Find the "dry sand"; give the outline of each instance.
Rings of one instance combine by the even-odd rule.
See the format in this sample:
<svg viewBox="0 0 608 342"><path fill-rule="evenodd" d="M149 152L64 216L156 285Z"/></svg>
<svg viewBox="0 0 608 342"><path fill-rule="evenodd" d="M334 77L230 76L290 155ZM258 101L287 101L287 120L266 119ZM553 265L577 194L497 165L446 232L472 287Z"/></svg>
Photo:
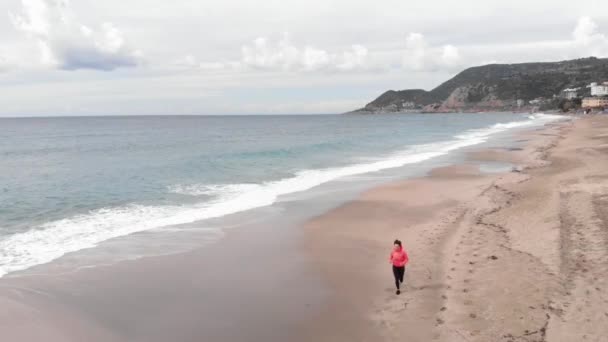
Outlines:
<svg viewBox="0 0 608 342"><path fill-rule="evenodd" d="M321 273L329 280L332 288L332 300L323 313L303 328L303 340L340 341L608 341L608 117L587 117L574 122L527 133L521 139L527 141L524 149L480 151L471 155L474 159L512 162L519 165L518 172L482 175L469 165L436 170L428 177L391 184L371 190L359 198L309 222L306 227L306 246ZM395 294L388 256L394 238L402 239L411 259L406 271L406 288L399 297Z"/></svg>

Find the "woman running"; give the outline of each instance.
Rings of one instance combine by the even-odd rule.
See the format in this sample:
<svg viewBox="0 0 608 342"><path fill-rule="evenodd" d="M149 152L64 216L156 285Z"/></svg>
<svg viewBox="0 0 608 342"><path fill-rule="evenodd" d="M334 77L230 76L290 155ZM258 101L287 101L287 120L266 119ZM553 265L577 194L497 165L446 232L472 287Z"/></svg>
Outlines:
<svg viewBox="0 0 608 342"><path fill-rule="evenodd" d="M390 255L390 263L392 263L392 267L395 280L396 287L397 289L396 294L399 295L400 293L400 284L403 283L404 274L405 270L405 266L408 262L409 258L406 252L402 247L402 244L400 240L395 240L393 250Z"/></svg>

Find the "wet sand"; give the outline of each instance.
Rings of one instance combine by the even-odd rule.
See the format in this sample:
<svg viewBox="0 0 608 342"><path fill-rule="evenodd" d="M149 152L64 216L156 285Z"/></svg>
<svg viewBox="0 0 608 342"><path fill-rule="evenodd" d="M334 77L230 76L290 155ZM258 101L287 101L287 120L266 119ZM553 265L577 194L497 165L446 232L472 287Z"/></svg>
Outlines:
<svg viewBox="0 0 608 342"><path fill-rule="evenodd" d="M322 341L606 341L608 328L608 117L587 117L577 121L527 133L520 138L526 142L523 148L480 151L471 154L471 159L512 162L517 165L516 171L498 174L481 174L471 165L456 166L435 170L429 177L390 184L368 191L358 199L309 222L305 228L308 249L321 273L331 282L332 304L309 325L310 336ZM402 240L411 260L406 269L405 291L396 296L388 258L392 242L396 237Z"/></svg>
<svg viewBox="0 0 608 342"><path fill-rule="evenodd" d="M0 319L1 341L54 342L79 342L86 341L102 342L221 341L288 341L293 329L311 318L319 309L325 296L321 282L300 251L301 232L294 229L278 229L274 226L258 225L230 231L222 241L188 253L146 258L66 273L56 273L52 264L43 265L34 270L37 274L0 278Z"/></svg>
<svg viewBox="0 0 608 342"><path fill-rule="evenodd" d="M508 162L518 165L516 172L482 174L474 162L433 170L428 177L390 183L363 193L360 197L319 216L292 230L262 225L232 231L219 243L187 253L147 258L63 274L43 274L50 266L41 266L39 275L0 278L0 324L3 340L14 341L451 341L605 341L608 331L608 128L607 117L588 117L572 123L529 132L519 138L526 143L521 149L500 149L472 152L471 160ZM405 274L405 289L400 296L395 295L388 256L394 238L402 239L411 259Z"/></svg>

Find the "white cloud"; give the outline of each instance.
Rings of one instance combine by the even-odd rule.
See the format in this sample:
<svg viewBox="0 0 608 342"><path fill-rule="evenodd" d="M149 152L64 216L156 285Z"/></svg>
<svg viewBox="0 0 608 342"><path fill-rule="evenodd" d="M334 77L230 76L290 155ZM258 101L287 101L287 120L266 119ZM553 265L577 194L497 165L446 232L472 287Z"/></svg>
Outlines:
<svg viewBox="0 0 608 342"><path fill-rule="evenodd" d="M204 62L200 61L193 55L190 54L176 60L171 65L180 69L197 69L209 71L216 71L232 69L238 69L241 65L237 62Z"/></svg>
<svg viewBox="0 0 608 342"><path fill-rule="evenodd" d="M331 59L332 57L327 51L318 49L309 46L304 49L302 57L302 63L305 70L317 70L323 68L331 63Z"/></svg>
<svg viewBox="0 0 608 342"><path fill-rule="evenodd" d="M483 65L490 61L498 63L540 62L566 60L594 56L600 58L608 57L608 36L600 32L600 28L593 19L585 16L579 18L571 34L562 39L548 40L533 40L521 43L499 42L492 44L462 46L462 51L467 54L465 58L467 65Z"/></svg>
<svg viewBox="0 0 608 342"><path fill-rule="evenodd" d="M285 33L276 41L263 36L241 47L241 59L229 61L200 62L190 54L174 64L181 67L215 71L289 71L308 72L321 71L346 73L351 72L399 69L429 73L436 72L457 72L469 66L485 64L489 61L507 63L531 61L546 61L585 57L591 55L600 57L608 54L608 37L599 32L598 25L588 17L581 17L570 39L516 43L502 42L498 44L466 45L455 46L454 44L432 45L422 33L411 33L406 37L405 48L384 48L376 46L371 51L364 45L354 45L343 51L331 52L308 45L297 45L290 38L289 34Z"/></svg>
<svg viewBox="0 0 608 342"><path fill-rule="evenodd" d="M572 34L574 40L573 42L574 48L582 49L583 53L587 55L594 55L600 57L608 55L608 38L605 34L598 32L598 25L589 17L585 16L580 18Z"/></svg>
<svg viewBox="0 0 608 342"><path fill-rule="evenodd" d="M409 70L426 72L445 71L458 71L468 66L489 64L489 60L493 63L512 63L542 61L555 61L593 56L608 57L608 36L600 31L599 27L594 20L586 16L579 18L570 37L559 40L540 40L517 43L501 42L494 44L472 45L464 45L459 47L449 44L441 46L433 46L428 43L424 35L420 33L411 33L407 36L402 64L404 69Z"/></svg>
<svg viewBox="0 0 608 342"><path fill-rule="evenodd" d="M79 22L75 14L70 8L68 0L22 0L23 14L19 15L10 13L11 20L15 28L24 33L30 38L36 41L40 51L40 62L44 65L68 70L85 69L111 70L121 67L132 67L140 63L141 53L128 45L121 31L111 23L105 22L97 29L93 29Z"/></svg>
<svg viewBox="0 0 608 342"><path fill-rule="evenodd" d="M368 49L361 45L352 45L351 50L343 52L342 60L337 64L337 68L341 70L352 70L365 67L367 62L368 56Z"/></svg>
<svg viewBox="0 0 608 342"><path fill-rule="evenodd" d="M490 61L504 63L512 63L534 61L551 61L592 56L601 57L608 55L608 37L599 31L598 25L589 17L581 17L573 31L571 37L560 40L534 40L522 43L516 42L502 42L494 44L473 45L459 44L458 48L455 44L431 45L423 33L411 33L406 37L405 48L383 48L376 45L371 51L364 45L352 45L349 49L333 52L308 45L298 45L291 40L289 34L285 33L276 40L263 36L241 47L241 59L232 61L201 62L190 56L184 57L178 64L185 67L217 71L242 71L251 70L312 72L317 71L340 72L344 73L351 72L399 69L429 73L440 72L457 72L469 66L486 64Z"/></svg>
<svg viewBox="0 0 608 342"><path fill-rule="evenodd" d="M410 33L406 39L405 51L402 65L406 70L423 71L432 71L440 69L451 69L459 66L461 62L461 57L458 48L452 45L445 45L441 47L433 47L428 44L423 34L419 33Z"/></svg>
<svg viewBox="0 0 608 342"><path fill-rule="evenodd" d="M461 59L459 51L455 46L451 45L445 45L442 49L442 53L441 60L442 64L449 66L454 66L461 62Z"/></svg>
<svg viewBox="0 0 608 342"><path fill-rule="evenodd" d="M300 53L296 47L290 42L288 34L286 32L280 41L275 45L269 43L267 37L260 37L254 40L252 45L246 45L242 47L242 61L245 65L262 69L281 69L288 70L299 64Z"/></svg>
<svg viewBox="0 0 608 342"><path fill-rule="evenodd" d="M315 71L319 70L342 71L348 71L364 69L367 67L368 51L364 46L358 45L352 45L351 48L340 53L331 53L327 51L310 46L298 47L292 43L288 33L284 33L282 37L277 43L272 43L267 37L260 37L256 39L251 44L242 46L242 57L241 61L242 65L255 69L272 70L297 71Z"/></svg>
<svg viewBox="0 0 608 342"><path fill-rule="evenodd" d="M174 61L172 65L179 68L191 68L212 71L224 70L241 71L249 70L272 71L295 71L300 72L323 71L352 71L369 69L368 49L364 46L355 44L348 49L337 53L333 53L310 46L299 47L292 43L288 33L284 33L276 43L265 37L257 37L252 43L241 46L241 59L234 61L223 61L205 62L199 61L194 55L187 55Z"/></svg>
<svg viewBox="0 0 608 342"><path fill-rule="evenodd" d="M594 36L598 36L597 30L598 28L596 23L590 18L586 16L579 18L577 25L574 30L572 35L573 35L575 41L584 44L589 44L593 40ZM599 35L601 39L603 35Z"/></svg>
<svg viewBox="0 0 608 342"><path fill-rule="evenodd" d="M180 58L173 62L173 65L177 67L190 68L196 67L198 64L197 59L192 55L187 55L181 58Z"/></svg>

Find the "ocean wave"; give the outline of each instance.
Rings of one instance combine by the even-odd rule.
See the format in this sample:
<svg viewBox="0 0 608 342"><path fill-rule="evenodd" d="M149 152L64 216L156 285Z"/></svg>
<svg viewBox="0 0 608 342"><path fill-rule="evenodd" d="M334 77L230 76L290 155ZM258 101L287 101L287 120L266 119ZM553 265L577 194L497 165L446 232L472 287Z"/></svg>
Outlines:
<svg viewBox="0 0 608 342"><path fill-rule="evenodd" d="M452 140L412 146L379 160L339 167L315 170L305 170L298 172L292 177L260 184L196 184L171 186L168 190L173 193L192 196L210 196L205 202L190 205L160 206L147 206L134 204L121 207L98 209L85 214L46 223L25 232L12 235L0 240L0 277L8 273L26 269L32 266L49 262L67 253L94 247L106 240L143 231L215 218L273 204L280 196L307 190L336 179L389 169L417 163L444 155L452 151L486 142L492 135L515 128L542 124L564 118L556 115L534 114L528 120L497 124L481 129L471 130L456 136Z"/></svg>

